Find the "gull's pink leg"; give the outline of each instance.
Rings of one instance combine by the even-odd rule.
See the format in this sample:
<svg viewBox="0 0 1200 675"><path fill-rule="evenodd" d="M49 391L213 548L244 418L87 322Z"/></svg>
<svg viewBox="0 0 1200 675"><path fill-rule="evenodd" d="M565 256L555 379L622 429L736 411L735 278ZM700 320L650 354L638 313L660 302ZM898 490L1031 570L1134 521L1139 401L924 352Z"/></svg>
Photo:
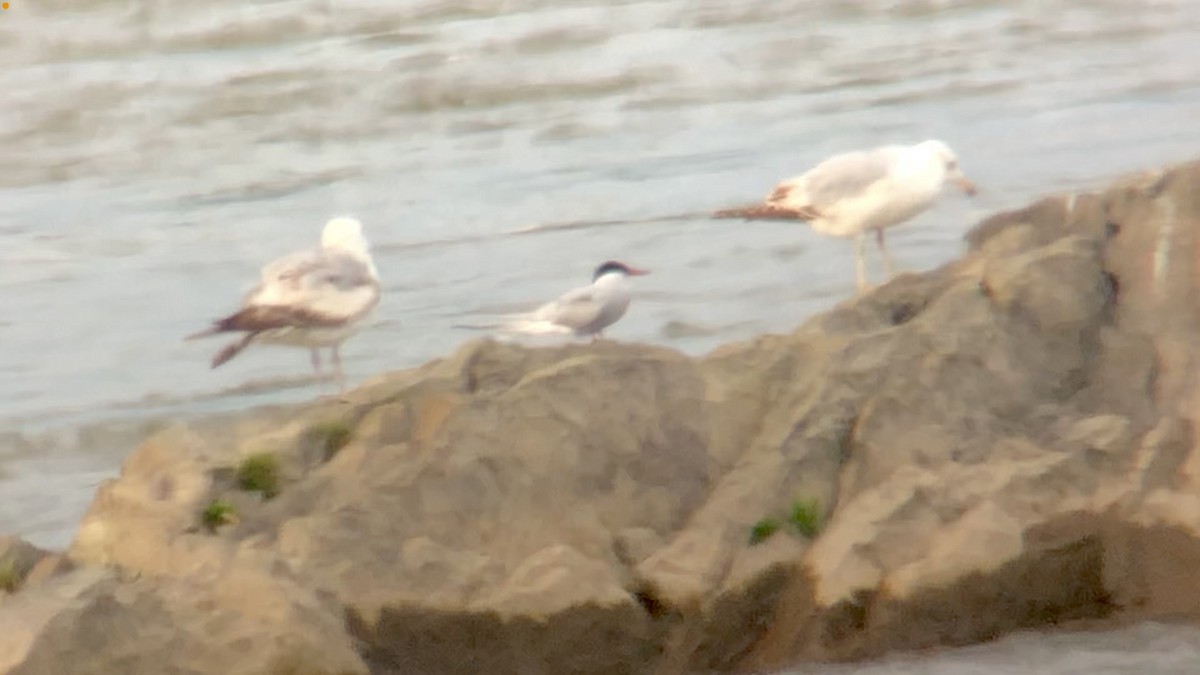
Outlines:
<svg viewBox="0 0 1200 675"><path fill-rule="evenodd" d="M885 245L884 238L884 229L876 229L876 241L885 265L885 271L889 279L895 275L895 268L891 257Z"/></svg>
<svg viewBox="0 0 1200 675"><path fill-rule="evenodd" d="M339 389L339 394L343 394L345 391L345 380L340 358L339 349L340 345L334 345L331 350L332 358L332 362L334 366L335 376Z"/></svg>

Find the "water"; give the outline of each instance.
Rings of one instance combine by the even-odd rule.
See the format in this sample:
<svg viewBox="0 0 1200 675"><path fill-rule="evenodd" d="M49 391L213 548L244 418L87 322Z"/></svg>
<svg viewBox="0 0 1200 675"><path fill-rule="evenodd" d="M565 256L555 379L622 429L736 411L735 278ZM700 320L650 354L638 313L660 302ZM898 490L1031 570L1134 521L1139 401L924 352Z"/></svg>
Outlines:
<svg viewBox="0 0 1200 675"><path fill-rule="evenodd" d="M896 655L872 663L836 666L812 666L786 672L780 675L1192 675L1200 670L1200 631L1193 626L1147 623L1114 630L1101 632L1029 633L1012 635L988 644L916 655Z"/></svg>
<svg viewBox="0 0 1200 675"><path fill-rule="evenodd" d="M421 363L476 335L449 328L483 313L529 307L588 280L592 266L610 257L653 269L628 317L610 332L616 339L662 343L697 355L720 343L790 327L853 292L852 246L788 224L751 224L678 216L756 200L775 182L834 152L886 142L942 137L958 150L965 170L984 190L974 201L949 193L936 209L891 237L893 253L909 269L928 269L961 253L963 231L981 216L1058 190L1102 186L1112 175L1200 156L1200 14L1190 0L1066 2L859 0L853 2L533 0L352 0L192 3L170 0L15 0L0 16L1 89L0 269L0 532L16 532L46 546L66 545L97 481L114 474L127 450L165 419L314 397L305 353L285 350L254 350L213 372L206 362L221 343L179 340L233 307L267 259L314 243L327 216L352 212L366 223L386 289L374 326L343 349L352 380Z"/></svg>

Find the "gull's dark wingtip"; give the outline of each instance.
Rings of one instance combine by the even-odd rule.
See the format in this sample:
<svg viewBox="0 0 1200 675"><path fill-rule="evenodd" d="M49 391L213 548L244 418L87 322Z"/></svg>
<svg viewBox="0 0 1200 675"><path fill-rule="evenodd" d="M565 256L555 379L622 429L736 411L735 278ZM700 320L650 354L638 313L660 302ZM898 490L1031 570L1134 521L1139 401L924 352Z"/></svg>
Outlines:
<svg viewBox="0 0 1200 675"><path fill-rule="evenodd" d="M757 204L752 206L740 207L719 210L712 213L711 217L715 219L732 219L755 220L769 219L774 220L805 220L804 215L793 209L780 207L770 204Z"/></svg>
<svg viewBox="0 0 1200 675"><path fill-rule="evenodd" d="M744 217L742 214L752 207L741 207L737 208L733 208L717 210L710 213L709 217L716 219L731 219Z"/></svg>
<svg viewBox="0 0 1200 675"><path fill-rule="evenodd" d="M183 337L183 341L191 341L211 336L220 332L219 327L213 326L189 335Z"/></svg>
<svg viewBox="0 0 1200 675"><path fill-rule="evenodd" d="M209 327L187 336L183 338L184 342L212 336L220 333L238 329L235 323L242 313L241 311L232 315L212 321Z"/></svg>
<svg viewBox="0 0 1200 675"><path fill-rule="evenodd" d="M215 369L230 360L247 347L256 336L256 333L251 333L242 338L242 339L227 345L214 355L211 362L211 368Z"/></svg>

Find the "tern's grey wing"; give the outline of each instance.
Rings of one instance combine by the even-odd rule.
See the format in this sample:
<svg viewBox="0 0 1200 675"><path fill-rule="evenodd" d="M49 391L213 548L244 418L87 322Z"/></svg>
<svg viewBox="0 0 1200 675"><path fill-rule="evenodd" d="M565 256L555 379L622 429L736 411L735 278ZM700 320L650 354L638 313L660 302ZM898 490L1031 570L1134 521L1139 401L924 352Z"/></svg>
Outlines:
<svg viewBox="0 0 1200 675"><path fill-rule="evenodd" d="M566 293L558 299L539 308L535 313L535 320L546 321L567 327L573 330L579 330L591 325L599 318L603 308L601 302L596 298L592 287L588 286L575 289Z"/></svg>
<svg viewBox="0 0 1200 675"><path fill-rule="evenodd" d="M863 194L874 184L887 178L891 166L889 149L883 148L877 150L853 152L835 156L823 162L806 174L806 187L813 206L821 210L837 202Z"/></svg>

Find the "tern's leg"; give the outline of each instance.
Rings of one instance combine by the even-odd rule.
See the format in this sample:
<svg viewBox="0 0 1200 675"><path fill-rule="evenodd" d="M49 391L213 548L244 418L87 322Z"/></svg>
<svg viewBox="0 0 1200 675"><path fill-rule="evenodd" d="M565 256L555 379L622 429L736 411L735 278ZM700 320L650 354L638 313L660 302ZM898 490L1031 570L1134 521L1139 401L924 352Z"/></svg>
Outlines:
<svg viewBox="0 0 1200 675"><path fill-rule="evenodd" d="M311 348L310 351L311 362L318 380L322 378L321 358L318 348Z"/></svg>
<svg viewBox="0 0 1200 675"><path fill-rule="evenodd" d="M876 229L876 238L877 244L884 262L886 273L889 279L894 276L895 270L892 259L886 247L884 239L884 229Z"/></svg>
<svg viewBox="0 0 1200 675"><path fill-rule="evenodd" d="M865 237L861 232L855 236L855 253L856 259L855 263L857 287L859 292L865 292L868 288L865 264Z"/></svg>

